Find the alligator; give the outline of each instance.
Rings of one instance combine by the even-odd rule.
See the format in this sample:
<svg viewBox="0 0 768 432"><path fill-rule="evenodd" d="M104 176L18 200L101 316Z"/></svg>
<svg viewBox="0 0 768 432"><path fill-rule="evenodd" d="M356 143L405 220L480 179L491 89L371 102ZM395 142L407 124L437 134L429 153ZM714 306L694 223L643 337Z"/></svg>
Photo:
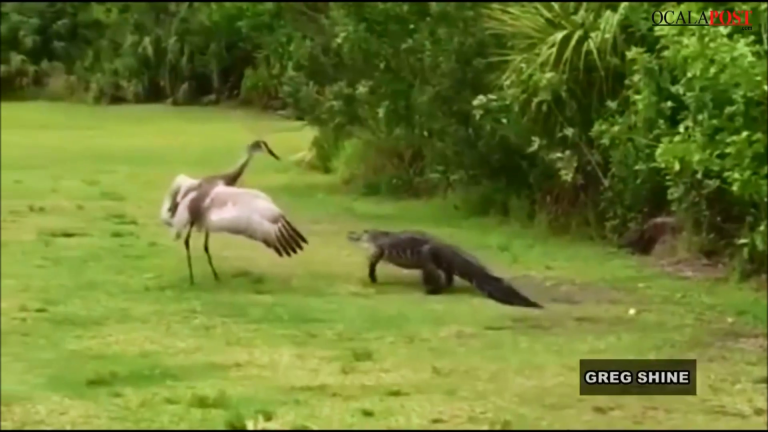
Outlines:
<svg viewBox="0 0 768 432"><path fill-rule="evenodd" d="M369 249L369 278L372 283L377 283L376 269L381 260L400 268L412 270L421 270L425 293L431 295L440 294L453 285L454 275L468 282L491 299L505 305L534 308L544 308L540 304L522 294L505 280L495 275L479 262L477 258L455 246L442 241L431 235L421 231L391 231L369 229L357 232L353 230L347 234L348 240Z"/></svg>

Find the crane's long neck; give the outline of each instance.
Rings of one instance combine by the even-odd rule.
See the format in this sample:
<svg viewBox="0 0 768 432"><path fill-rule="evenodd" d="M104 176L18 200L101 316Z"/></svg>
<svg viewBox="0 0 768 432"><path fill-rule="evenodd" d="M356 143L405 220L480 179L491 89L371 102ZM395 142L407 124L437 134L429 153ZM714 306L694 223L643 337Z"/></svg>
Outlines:
<svg viewBox="0 0 768 432"><path fill-rule="evenodd" d="M234 186L239 180L242 176L246 168L250 162L254 153L248 152L239 163L233 170L223 175L222 178L227 186Z"/></svg>

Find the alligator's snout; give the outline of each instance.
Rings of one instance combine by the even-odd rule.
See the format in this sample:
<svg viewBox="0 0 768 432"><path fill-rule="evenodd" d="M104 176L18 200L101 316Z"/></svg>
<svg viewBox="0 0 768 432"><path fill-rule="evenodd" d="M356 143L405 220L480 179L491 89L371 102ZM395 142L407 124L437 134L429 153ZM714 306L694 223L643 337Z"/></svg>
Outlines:
<svg viewBox="0 0 768 432"><path fill-rule="evenodd" d="M357 232L353 231L351 231L347 233L347 239L350 241L357 242L361 240L362 238L362 233Z"/></svg>

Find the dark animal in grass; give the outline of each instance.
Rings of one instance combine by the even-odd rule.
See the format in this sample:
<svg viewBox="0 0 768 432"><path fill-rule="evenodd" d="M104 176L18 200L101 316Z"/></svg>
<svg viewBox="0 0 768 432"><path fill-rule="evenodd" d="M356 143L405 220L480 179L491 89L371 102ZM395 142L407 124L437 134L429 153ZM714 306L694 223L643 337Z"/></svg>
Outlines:
<svg viewBox="0 0 768 432"><path fill-rule="evenodd" d="M628 249L636 254L645 255L651 254L661 239L668 235L675 235L681 232L681 226L675 218L671 217L658 217L648 221L645 225L628 231L620 240L619 247L623 249Z"/></svg>

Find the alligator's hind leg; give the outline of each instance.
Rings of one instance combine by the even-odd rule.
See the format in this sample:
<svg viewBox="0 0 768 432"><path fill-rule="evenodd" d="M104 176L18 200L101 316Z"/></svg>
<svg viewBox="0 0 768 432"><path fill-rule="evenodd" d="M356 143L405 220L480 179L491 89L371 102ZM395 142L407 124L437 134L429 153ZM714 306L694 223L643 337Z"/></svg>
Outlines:
<svg viewBox="0 0 768 432"><path fill-rule="evenodd" d="M428 245L420 250L422 264L421 262L422 276L422 281L425 287L426 294L433 295L437 295L443 293L445 289L445 284L442 275L433 260L431 255L430 246Z"/></svg>
<svg viewBox="0 0 768 432"><path fill-rule="evenodd" d="M443 281L442 276L439 271L433 268L426 267L422 269L422 281L425 287L425 293L431 295L437 295L443 293L445 288Z"/></svg>
<svg viewBox="0 0 768 432"><path fill-rule="evenodd" d="M449 262L443 259L439 254L435 253L435 251L430 245L425 246L426 252L430 260L439 271L441 271L444 278L444 289L452 287L454 282L454 271L452 267Z"/></svg>
<svg viewBox="0 0 768 432"><path fill-rule="evenodd" d="M453 286L454 276L453 272L449 269L443 269L445 284L446 288L449 288Z"/></svg>

